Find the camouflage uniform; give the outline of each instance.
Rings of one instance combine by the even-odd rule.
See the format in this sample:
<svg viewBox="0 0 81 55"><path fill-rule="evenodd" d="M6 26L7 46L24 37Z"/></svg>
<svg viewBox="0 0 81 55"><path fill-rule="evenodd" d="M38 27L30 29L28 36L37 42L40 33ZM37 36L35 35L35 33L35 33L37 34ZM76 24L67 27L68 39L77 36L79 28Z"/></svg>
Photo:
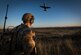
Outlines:
<svg viewBox="0 0 81 55"><path fill-rule="evenodd" d="M12 48L13 53L14 51L15 50L20 52L23 51L24 53L24 55L30 55L30 54L33 50L35 47L35 43L33 39L33 36L36 36L32 34L32 30L30 28L23 24L22 24L16 27L12 30L13 34L13 36L12 40L13 38L12 43L13 43ZM14 47L14 45L15 45L15 46Z"/></svg>

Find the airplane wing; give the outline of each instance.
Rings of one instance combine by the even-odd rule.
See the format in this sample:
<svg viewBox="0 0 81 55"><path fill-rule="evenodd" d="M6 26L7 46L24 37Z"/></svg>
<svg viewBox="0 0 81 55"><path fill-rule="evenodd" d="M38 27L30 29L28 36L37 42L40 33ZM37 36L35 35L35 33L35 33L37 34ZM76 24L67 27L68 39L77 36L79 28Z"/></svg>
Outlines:
<svg viewBox="0 0 81 55"><path fill-rule="evenodd" d="M45 8L45 6L40 6L41 8Z"/></svg>
<svg viewBox="0 0 81 55"><path fill-rule="evenodd" d="M48 8L52 8L50 7L45 7Z"/></svg>

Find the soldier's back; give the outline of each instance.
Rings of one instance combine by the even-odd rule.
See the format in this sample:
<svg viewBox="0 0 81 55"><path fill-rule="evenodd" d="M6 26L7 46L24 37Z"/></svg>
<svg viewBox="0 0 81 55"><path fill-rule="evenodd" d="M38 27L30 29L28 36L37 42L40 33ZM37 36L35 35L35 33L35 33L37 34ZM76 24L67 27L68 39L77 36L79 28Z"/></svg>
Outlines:
<svg viewBox="0 0 81 55"><path fill-rule="evenodd" d="M14 49L18 51L23 51L27 54L28 54L32 51L35 46L35 41L33 39L35 35L36 34L32 33L32 30L30 28L23 24L22 24L20 25L19 25L13 29L13 34L14 32L13 38L13 42L15 45ZM14 45L13 44L13 46L14 46Z"/></svg>

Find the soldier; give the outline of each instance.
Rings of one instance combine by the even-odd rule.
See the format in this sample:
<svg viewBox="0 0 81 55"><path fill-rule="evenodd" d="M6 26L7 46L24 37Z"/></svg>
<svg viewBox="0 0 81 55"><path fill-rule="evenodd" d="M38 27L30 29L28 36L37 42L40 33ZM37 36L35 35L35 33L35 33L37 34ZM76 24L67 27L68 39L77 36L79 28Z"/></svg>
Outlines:
<svg viewBox="0 0 81 55"><path fill-rule="evenodd" d="M24 52L24 55L30 55L30 54L33 50L35 48L35 41L34 42L35 32L32 31L31 28L30 28L31 26L34 23L34 16L31 13L26 13L22 17L23 24L19 25L13 29L13 31L12 31L14 34L15 37L12 38L13 39L12 43L15 44L15 47L12 45L13 47L12 47L13 49L15 48L16 49L20 52L20 51L23 51ZM19 55L16 53L14 55L16 55L16 54ZM15 41L16 43L14 43ZM14 40L14 39L16 39ZM20 54L19 54L20 55Z"/></svg>

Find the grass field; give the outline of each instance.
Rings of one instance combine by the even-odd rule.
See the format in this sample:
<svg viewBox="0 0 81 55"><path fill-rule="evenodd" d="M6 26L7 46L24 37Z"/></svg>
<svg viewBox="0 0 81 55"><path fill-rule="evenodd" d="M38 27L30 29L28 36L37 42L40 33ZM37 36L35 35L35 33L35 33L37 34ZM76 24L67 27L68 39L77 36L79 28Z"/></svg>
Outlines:
<svg viewBox="0 0 81 55"><path fill-rule="evenodd" d="M81 55L81 27L66 27L68 28L64 27L62 28L36 28L32 29L36 32L36 35L35 39L36 43L37 55ZM3 52L6 53L9 51L9 44L7 43L9 43L6 39L10 40L8 38L10 37L7 36L6 38L6 35L4 39L6 40L2 40L6 43L4 43L4 47L2 48L0 47L1 50L0 51L1 54L0 55L3 53ZM1 45L1 40L0 43Z"/></svg>

